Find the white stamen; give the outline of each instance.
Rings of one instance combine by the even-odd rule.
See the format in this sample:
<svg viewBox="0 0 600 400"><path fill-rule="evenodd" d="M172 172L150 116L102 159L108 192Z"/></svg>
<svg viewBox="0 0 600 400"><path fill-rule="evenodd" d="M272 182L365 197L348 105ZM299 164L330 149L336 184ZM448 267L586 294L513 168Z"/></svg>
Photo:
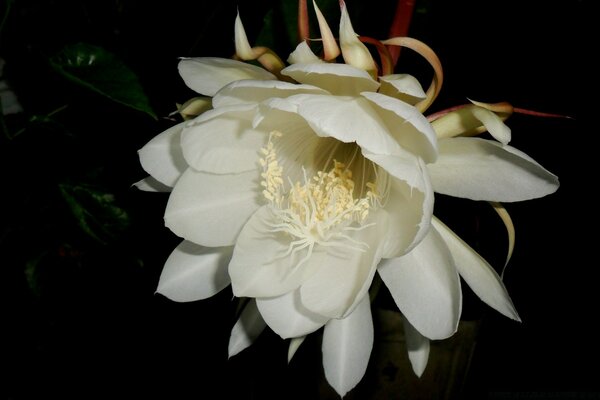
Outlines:
<svg viewBox="0 0 600 400"><path fill-rule="evenodd" d="M307 254L296 264L296 268L305 263L312 254L315 244L364 252L370 247L365 243L352 238L343 232L358 231L371 227L374 223L364 224L371 209L382 204L376 183L370 182L365 183L367 166L364 160L361 166L359 194L366 193L364 197L354 198L355 186L351 170L344 164L333 159L334 151L329 154L326 165L333 163L333 169L319 171L312 177L308 176L307 171L303 168L303 183L293 183L288 176L289 190L284 189L283 169L278 162L274 139L282 136L282 132L274 131L270 134L267 145L261 149L259 162L262 169L262 178L263 196L271 205L278 219L278 223L267 223L271 232L284 232L297 239L290 242L288 249L281 257L293 256L308 247ZM352 154L349 163L354 162L359 150L357 147ZM384 180L384 193L389 190L387 180ZM377 166L374 165L376 181L378 181ZM334 150L340 146L336 143Z"/></svg>

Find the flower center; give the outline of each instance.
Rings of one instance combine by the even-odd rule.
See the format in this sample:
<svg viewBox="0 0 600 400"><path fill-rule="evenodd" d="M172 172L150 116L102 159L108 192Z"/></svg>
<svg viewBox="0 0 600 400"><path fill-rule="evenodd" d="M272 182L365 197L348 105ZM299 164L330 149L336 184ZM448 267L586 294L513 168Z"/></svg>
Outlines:
<svg viewBox="0 0 600 400"><path fill-rule="evenodd" d="M309 257L315 244L326 246L349 248L365 252L369 246L348 236L349 231L361 230L375 224L364 224L371 210L381 205L381 196L375 183L367 182L364 187L356 191L352 171L343 163L332 158L333 166L328 169L318 170L314 176L307 176L306 169L302 169L304 177L303 182L293 182L287 177L288 189L284 185L284 171L278 160L274 141L283 135L278 130L270 133L267 145L261 149L262 156L259 161L263 171L261 175L264 197L271 205L278 219L277 223L269 224L273 232L285 232L296 238L291 243L286 256L308 247L308 254L301 263ZM355 196L356 192L366 194L362 197Z"/></svg>

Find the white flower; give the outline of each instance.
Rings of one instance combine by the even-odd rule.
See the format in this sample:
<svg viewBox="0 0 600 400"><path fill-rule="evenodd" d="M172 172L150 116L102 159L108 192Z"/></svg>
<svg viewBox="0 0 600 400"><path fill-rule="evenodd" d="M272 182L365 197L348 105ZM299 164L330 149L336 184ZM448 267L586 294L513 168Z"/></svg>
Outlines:
<svg viewBox="0 0 600 400"><path fill-rule="evenodd" d="M383 43L412 47L433 65L436 76L426 93L410 75L389 73L374 80L376 64L353 30L344 5L340 27L341 52L347 64L323 63L303 41L289 57L287 67L268 49L249 46L239 16L235 25L237 57L246 60L257 59L265 68L234 60L215 58L191 58L180 61L179 71L186 84L201 95L212 97L212 109L161 133L139 151L142 166L151 176L135 184L142 190L171 191L165 214L165 225L184 239L167 260L157 290L175 301L194 301L212 296L231 283L234 295L251 298L231 332L229 351L231 357L248 346L267 325L283 338L291 338L290 359L306 335L324 326L323 363L327 380L341 396L357 384L366 370L374 338L368 291L377 271L404 315L405 331L414 371L420 376L426 366L430 339L446 339L456 331L462 308L460 275L483 301L510 318L519 318L499 276L489 264L433 215L433 191L453 196L497 202L527 200L545 195L557 189L558 179L521 152L507 145L511 133L498 115L479 103L445 115L430 124L422 114L438 94L443 77L437 56L425 45L411 38L393 38ZM340 50L316 4L326 61L336 58ZM460 136L478 133L487 129L499 142ZM201 110L207 109L204 97Z"/></svg>
<svg viewBox="0 0 600 400"><path fill-rule="evenodd" d="M364 374L372 345L372 324L367 293L381 258L402 256L416 246L429 229L434 198L425 164L437 159L436 133L418 109L396 98L377 92L381 85L368 72L350 65L309 62L302 61L276 72L298 83L283 82L263 69L239 61L214 58L183 59L178 68L186 84L202 95L212 96L213 109L188 122L180 124L160 134L139 151L141 163L151 177L137 184L141 188L151 190L172 190L165 214L165 224L185 241L170 254L160 279L157 291L176 301L193 301L214 295L231 281L234 295L256 299L245 315L255 329L234 327L230 352L234 354L250 342L250 337L264 326L251 310L259 311L264 321L283 338L299 338L325 325L324 362L328 377L340 394L352 388ZM349 343L354 343L361 362L348 365ZM341 334L353 338L340 347L335 338Z"/></svg>
<svg viewBox="0 0 600 400"><path fill-rule="evenodd" d="M374 92L380 86L365 72L344 64L297 64L284 69L281 73L292 75L299 84L270 80L236 80L219 90L213 98L213 109L186 124L176 126L155 138L140 151L142 165L158 181L173 188L165 215L166 224L178 235L199 246L218 247L235 246L229 269L235 295L258 298L258 306L270 326L284 337L300 336L316 329L330 319L348 315L366 294L380 258L402 255L416 245L429 226L432 203L432 194L423 159L431 162L436 156L435 133L422 115L411 106L399 100ZM194 63L196 77L185 80L199 82L224 80L215 66L225 64L221 59L182 60L182 65ZM313 315L316 322L288 333L277 326L289 327L290 311ZM276 296L298 296L296 310L267 310L265 304L277 304ZM165 284L174 285L169 276L171 261L167 263L158 291L171 295ZM223 73L229 75L235 62L230 61ZM207 297L215 293L204 293L197 296ZM200 89L202 95L211 89Z"/></svg>

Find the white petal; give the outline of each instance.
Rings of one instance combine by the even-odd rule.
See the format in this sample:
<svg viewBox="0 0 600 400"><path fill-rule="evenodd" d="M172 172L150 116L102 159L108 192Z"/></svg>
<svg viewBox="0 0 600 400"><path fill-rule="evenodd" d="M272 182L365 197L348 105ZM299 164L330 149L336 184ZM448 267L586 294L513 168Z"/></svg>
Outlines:
<svg viewBox="0 0 600 400"><path fill-rule="evenodd" d="M474 116L473 109L478 107L474 105L465 105L442 115L432 121L432 125L439 140L459 136L474 136L484 131L483 123Z"/></svg>
<svg viewBox="0 0 600 400"><path fill-rule="evenodd" d="M283 98L298 94L310 93L317 94L328 94L328 92L315 86L278 81L270 81L243 80L233 82L222 89L217 93L213 99L213 106L216 108L236 104L247 104L258 103L268 99L276 97Z"/></svg>
<svg viewBox="0 0 600 400"><path fill-rule="evenodd" d="M323 44L323 56L326 61L331 61L338 57L340 53L340 50L336 40L324 16L321 11L317 5L315 0L313 0L313 5L314 9L317 19L321 36L322 46Z"/></svg>
<svg viewBox="0 0 600 400"><path fill-rule="evenodd" d="M359 383L366 371L373 344L373 326L369 299L367 295L352 313L343 319L329 321L325 327L322 342L323 364L326 378L328 382L336 391L342 397Z"/></svg>
<svg viewBox="0 0 600 400"><path fill-rule="evenodd" d="M287 60L289 64L305 63L303 64L314 63L322 63L323 61L314 54L306 41L301 41L297 46L294 51L290 54Z"/></svg>
<svg viewBox="0 0 600 400"><path fill-rule="evenodd" d="M224 115L232 115L235 113L239 113L243 114L247 112L257 111L257 104L237 104L235 105L225 106L214 109L209 110L188 121L185 126L186 128L204 123L210 120L218 118Z"/></svg>
<svg viewBox="0 0 600 400"><path fill-rule="evenodd" d="M254 59L254 52L249 42L242 22L238 11L235 21L234 26L234 36L235 40L236 55L240 58L244 60L250 60Z"/></svg>
<svg viewBox="0 0 600 400"><path fill-rule="evenodd" d="M470 109L473 114L475 118L482 122L487 130L494 138L500 142L505 145L509 143L511 139L511 130L502 120L498 115L491 111L481 107L475 107Z"/></svg>
<svg viewBox="0 0 600 400"><path fill-rule="evenodd" d="M339 29L340 46L345 63L346 63L360 69L373 73L377 73L377 68L373 59L367 47L359 40L358 36L353 29L345 4L341 1L341 15Z"/></svg>
<svg viewBox="0 0 600 400"><path fill-rule="evenodd" d="M361 242L369 246L364 252L353 248L326 247L327 252L320 260L319 267L302 285L300 289L302 304L312 311L321 315L332 318L340 318L349 314L368 293L377 265L381 258L381 250L383 246L383 239L388 227L388 223L385 212L375 212L365 222L375 224L361 230L348 232L347 235L357 242ZM353 245L349 240L345 240L344 244Z"/></svg>
<svg viewBox="0 0 600 400"><path fill-rule="evenodd" d="M435 217L432 222L433 225L445 241L454 259L458 272L479 298L487 304L509 318L520 321L518 314L501 279L496 272L484 259L449 228Z"/></svg>
<svg viewBox="0 0 600 400"><path fill-rule="evenodd" d="M263 318L269 327L276 333L284 339L304 336L315 331L323 326L329 319L314 313L305 308L301 303L298 291L293 291L278 297L268 298L257 298L256 302L259 310Z"/></svg>
<svg viewBox="0 0 600 400"><path fill-rule="evenodd" d="M457 138L439 140L439 157L436 163L428 165L433 186L436 192L448 195L476 200L507 202L527 200L544 196L554 192L558 187L558 178L546 170L523 153L509 146L503 146L497 142L476 138Z"/></svg>
<svg viewBox="0 0 600 400"><path fill-rule="evenodd" d="M170 192L172 189L172 187L163 184L152 177L149 176L133 184L137 188L140 190L150 192Z"/></svg>
<svg viewBox="0 0 600 400"><path fill-rule="evenodd" d="M415 329L406 318L402 318L403 322L405 337L409 360L410 360L413 370L418 377L420 377L426 368L430 351L430 341Z"/></svg>
<svg viewBox="0 0 600 400"><path fill-rule="evenodd" d="M295 354L301 345L304 341L306 337L307 336L303 336L299 337L296 337L291 339L289 344L288 351L288 363L290 363Z"/></svg>
<svg viewBox="0 0 600 400"><path fill-rule="evenodd" d="M391 134L403 148L423 158L426 163L430 163L435 161L437 157L437 139L435 131L424 115L414 107L400 100L384 95L377 93L366 92L361 95L373 103L376 110L390 131Z"/></svg>
<svg viewBox="0 0 600 400"><path fill-rule="evenodd" d="M377 154L391 154L400 149L399 145L391 136L386 125L366 99L320 95L298 95L288 98L289 102L297 105L297 111L308 123L318 136L333 137L345 143L355 142L362 148Z"/></svg>
<svg viewBox="0 0 600 400"><path fill-rule="evenodd" d="M309 64L293 64L285 68L280 72L284 75L289 76L298 82L315 86L322 88L335 95L352 96L356 96L365 91L376 91L380 84L376 81L365 71L346 64L332 63L311 63Z"/></svg>
<svg viewBox="0 0 600 400"><path fill-rule="evenodd" d="M263 331L267 325L266 324L259 312L254 299L250 299L246 305L239 318L233 326L230 337L228 347L228 354L229 358L233 357L251 345Z"/></svg>
<svg viewBox="0 0 600 400"><path fill-rule="evenodd" d="M258 172L254 171L237 174L223 175L218 175L195 171L189 168L181 177L170 196L165 213L165 224L177 235L198 244L212 247L233 245L240 231L250 216L259 206L260 187L258 181Z"/></svg>
<svg viewBox="0 0 600 400"><path fill-rule="evenodd" d="M181 142L185 159L190 166L199 171L208 172L216 174L227 174L258 170L259 150L267 143L268 133L261 130L253 129L252 124L256 108L239 110L234 108L224 112L219 112L217 116L206 120L202 122L194 121L194 124L185 128L182 134Z"/></svg>
<svg viewBox="0 0 600 400"><path fill-rule="evenodd" d="M400 148L391 154L375 154L367 150L362 149L364 157L372 161L383 168L392 176L405 182L412 187L417 189L423 193L430 189L429 177L426 167L421 160L412 154Z"/></svg>
<svg viewBox="0 0 600 400"><path fill-rule="evenodd" d="M174 301L184 302L193 301L209 298L230 284L227 268L234 247L203 247L184 240L174 250L168 258L162 271L156 291Z"/></svg>
<svg viewBox="0 0 600 400"><path fill-rule="evenodd" d="M383 258L392 258L402 256L414 248L428 232L433 211L434 195L426 171L422 177L422 181L415 187L409 185L403 181L395 179L392 182L390 194L385 209L389 216L389 230L387 234L383 254ZM420 165L423 170L425 165Z"/></svg>
<svg viewBox="0 0 600 400"><path fill-rule="evenodd" d="M381 87L380 85L379 93L399 99L409 104L413 105L426 98L426 94L417 79L410 75L406 74L392 74L379 77Z"/></svg>
<svg viewBox="0 0 600 400"><path fill-rule="evenodd" d="M208 96L213 96L222 88L231 82L244 79L267 80L276 80L275 76L262 68L243 62L236 60L212 57L202 57L200 58L185 58L181 60L178 66L180 74L187 86L198 93Z"/></svg>
<svg viewBox="0 0 600 400"><path fill-rule="evenodd" d="M315 263L310 260L297 268L297 264L306 256L306 252L300 251L286 256L292 239L289 235L279 232L273 232L272 225L278 223L272 213L270 206L263 206L254 213L243 228L237 240L232 259L229 266L229 272L232 282L233 293L239 297L272 297L279 296L294 290L320 265L317 259ZM314 251L312 257L319 257Z"/></svg>
<svg viewBox="0 0 600 400"><path fill-rule="evenodd" d="M183 122L170 128L156 136L138 151L140 162L145 171L158 181L167 186L173 187L181 175L188 166L184 158L180 142L181 136L185 123Z"/></svg>
<svg viewBox="0 0 600 400"><path fill-rule="evenodd" d="M440 234L432 227L429 232L421 242L410 253L398 258L383 260L378 269L380 276L390 291L399 309L414 327L423 335L433 340L447 338L456 332L462 307L462 296L459 277L453 262L452 256Z"/></svg>

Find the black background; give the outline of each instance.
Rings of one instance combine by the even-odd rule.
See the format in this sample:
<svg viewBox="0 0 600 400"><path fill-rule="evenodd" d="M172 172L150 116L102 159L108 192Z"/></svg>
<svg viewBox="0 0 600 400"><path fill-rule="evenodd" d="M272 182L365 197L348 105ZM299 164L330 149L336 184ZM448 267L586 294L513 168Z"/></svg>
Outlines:
<svg viewBox="0 0 600 400"><path fill-rule="evenodd" d="M428 43L438 53L445 70L445 85L432 111L463 103L469 98L487 102L507 101L520 108L569 115L571 119L548 119L515 114L509 121L513 134L513 143L560 177L561 186L557 193L542 199L507 205L517 228L517 246L504 280L523 321L515 323L480 305L466 293L465 317L484 318L464 397L477 398L599 398L597 308L596 156L597 128L590 123L595 114L597 69L594 60L592 1L503 1L417 1L417 11L412 22L411 35ZM27 285L22 264L28 243L5 241L2 247L3 330L1 395L6 399L49 398L158 398L167 399L235 397L244 398L311 398L320 367L318 343L309 341L298 362L286 366L286 343L267 331L253 348L227 362L227 341L235 307L229 288L209 300L186 304L173 303L154 292L163 262L179 240L161 225L167 195L136 192L127 186L144 176L135 151L173 122L167 119L152 120L103 103L90 107L79 103L78 117L90 119L90 150L111 153L119 162L107 161L111 175L122 188L119 194L135 216L135 228L108 253L98 249L74 256L67 269L62 261L48 275L41 295L33 295ZM82 1L17 1L2 38L0 56L19 68L12 82L25 107L40 108L41 99L62 97L65 83L37 70L38 63L67 43L85 41L101 45L119 55L138 74L157 114L162 118L193 94L181 82L176 69L178 56L230 56L233 51L233 23L237 2L225 1L215 3L174 0L160 5L131 0L118 2ZM502 228L485 205L441 198L435 208L475 243L482 253L500 265L505 245ZM43 151L47 138L34 137L23 145L31 146L32 159L48 161L47 165L4 157L2 167L11 171L5 182L3 220L30 219L43 212L31 205L11 204L11 193L29 185L45 188L43 167L61 164ZM391 2L347 2L358 33L384 39L391 14L381 13ZM270 2L238 2L251 41L255 38ZM403 51L397 70L428 79L429 71L408 51ZM479 223L479 228L458 225L462 220ZM132 253L138 254L143 263L131 266ZM45 232L52 243L52 232Z"/></svg>

